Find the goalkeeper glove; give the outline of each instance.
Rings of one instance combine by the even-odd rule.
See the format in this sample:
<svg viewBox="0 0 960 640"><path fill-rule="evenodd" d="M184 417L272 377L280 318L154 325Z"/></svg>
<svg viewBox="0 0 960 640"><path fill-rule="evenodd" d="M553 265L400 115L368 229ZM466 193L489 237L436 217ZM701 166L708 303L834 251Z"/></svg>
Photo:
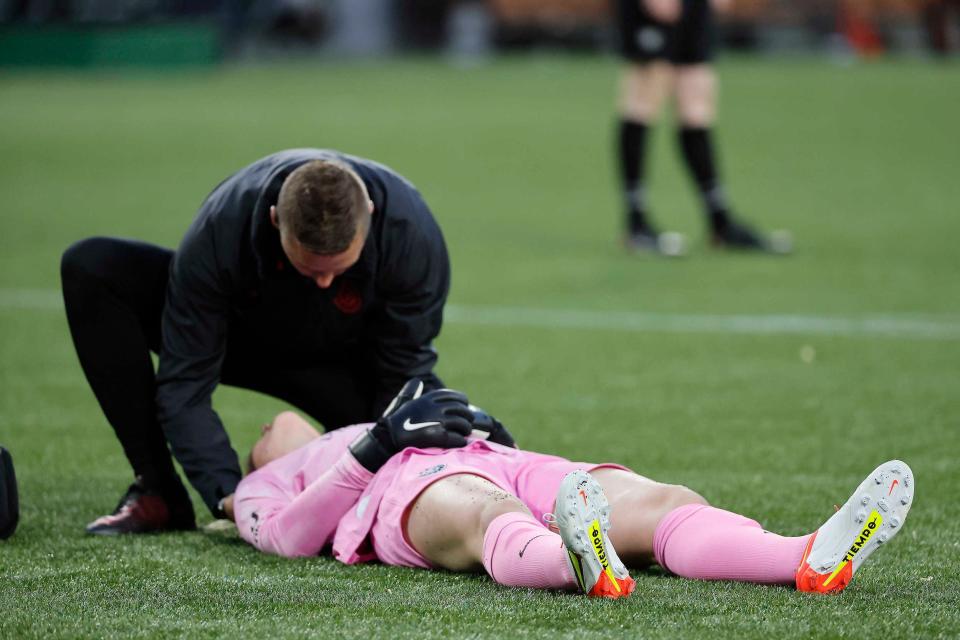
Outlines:
<svg viewBox="0 0 960 640"><path fill-rule="evenodd" d="M370 471L376 472L394 454L407 447L428 447L451 448L461 447L467 444L466 436L470 434L473 415L469 409L466 396L459 392L448 389L438 389L422 395L422 382L410 381L404 387L375 425L355 440L350 446L350 450L359 463Z"/></svg>
<svg viewBox="0 0 960 640"><path fill-rule="evenodd" d="M503 424L480 408L471 404L469 408L473 414L473 428L471 436L475 438L485 440L513 448L517 447L515 440L507 429Z"/></svg>

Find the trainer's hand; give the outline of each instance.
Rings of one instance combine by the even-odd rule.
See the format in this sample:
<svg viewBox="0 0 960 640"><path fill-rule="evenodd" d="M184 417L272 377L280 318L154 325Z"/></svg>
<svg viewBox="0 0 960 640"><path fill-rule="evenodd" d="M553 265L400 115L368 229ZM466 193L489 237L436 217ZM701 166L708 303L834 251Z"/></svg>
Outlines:
<svg viewBox="0 0 960 640"><path fill-rule="evenodd" d="M485 440L506 446L516 448L517 446L514 438L503 424L480 408L471 404L469 407L473 414L473 423L471 435L476 438Z"/></svg>
<svg viewBox="0 0 960 640"><path fill-rule="evenodd" d="M467 436L471 433L473 414L469 409L466 395L449 389L439 389L407 402L390 415L381 419L371 431L386 430L396 451L408 447L432 447L451 448L465 446Z"/></svg>
<svg viewBox="0 0 960 640"><path fill-rule="evenodd" d="M682 0L642 0L643 6L648 14L655 20L659 22L670 24L677 22L680 18L682 13Z"/></svg>
<svg viewBox="0 0 960 640"><path fill-rule="evenodd" d="M367 470L376 471L394 454L406 447L429 447L452 448L466 446L466 437L471 432L473 415L469 409L466 396L459 392L448 389L438 389L420 396L391 404L391 412L378 420L375 426L355 440L350 447L352 454ZM408 388L406 384L401 394Z"/></svg>
<svg viewBox="0 0 960 640"><path fill-rule="evenodd" d="M383 412L382 417L387 417L411 400L418 398L422 395L424 388L422 380L415 378L408 380Z"/></svg>
<svg viewBox="0 0 960 640"><path fill-rule="evenodd" d="M235 522L234 501L234 494L231 494L222 499L222 509L227 519Z"/></svg>

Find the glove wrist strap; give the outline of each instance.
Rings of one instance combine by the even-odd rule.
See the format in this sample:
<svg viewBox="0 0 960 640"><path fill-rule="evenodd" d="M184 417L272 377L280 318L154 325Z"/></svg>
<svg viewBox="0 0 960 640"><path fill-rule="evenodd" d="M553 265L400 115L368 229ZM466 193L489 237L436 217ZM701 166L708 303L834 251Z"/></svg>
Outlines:
<svg viewBox="0 0 960 640"><path fill-rule="evenodd" d="M371 429L362 434L350 445L349 449L352 454L361 465L368 470L375 473L387 462L394 452L384 446L376 436Z"/></svg>

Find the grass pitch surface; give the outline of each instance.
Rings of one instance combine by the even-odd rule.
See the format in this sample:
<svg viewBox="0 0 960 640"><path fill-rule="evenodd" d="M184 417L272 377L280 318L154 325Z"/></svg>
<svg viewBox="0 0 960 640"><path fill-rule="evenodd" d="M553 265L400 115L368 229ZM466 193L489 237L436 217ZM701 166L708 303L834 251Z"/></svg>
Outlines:
<svg viewBox="0 0 960 640"><path fill-rule="evenodd" d="M21 484L22 524L13 539L0 544L0 637L538 637L956 637L960 632L960 529L954 496L960 481L960 280L956 106L960 101L956 68L909 62L838 68L814 61L724 63L720 147L730 193L743 214L766 228L791 227L797 239L797 255L784 259L711 253L668 127L657 130L650 159L652 204L661 224L693 235L693 255L679 262L628 256L618 246L619 216L610 146L616 65L605 59L531 58L462 71L433 61L236 68L190 75L8 74L0 78L0 194L0 441L14 453ZM379 159L417 183L445 229L455 269L449 319L439 342L441 376L506 422L524 446L582 459L617 460L653 478L691 485L715 504L749 515L773 531L795 536L815 529L878 462L898 456L916 472L917 500L903 534L870 560L841 597L809 597L785 588L683 581L655 571L637 572L638 591L627 601L599 602L563 594L502 589L486 578L371 566L345 567L327 558L291 561L261 555L230 536L199 533L106 539L83 535L83 524L112 507L130 479L126 462L79 370L58 300L58 256L71 241L94 234L133 236L173 247L205 194L229 172L268 152L291 146L327 146ZM222 388L214 399L242 455L280 403L251 393Z"/></svg>

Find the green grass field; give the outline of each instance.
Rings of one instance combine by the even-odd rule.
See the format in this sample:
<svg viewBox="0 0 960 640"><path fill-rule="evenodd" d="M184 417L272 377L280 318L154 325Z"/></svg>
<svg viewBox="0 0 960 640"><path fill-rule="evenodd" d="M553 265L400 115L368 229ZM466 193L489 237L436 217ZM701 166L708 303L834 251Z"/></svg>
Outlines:
<svg viewBox="0 0 960 640"><path fill-rule="evenodd" d="M819 61L729 61L722 66L722 158L732 197L746 216L767 228L790 227L797 238L797 254L786 259L716 254L705 245L699 212L666 126L656 132L650 194L660 223L693 235L693 254L682 262L627 256L618 245L619 218L610 146L616 65L609 59L534 57L464 71L431 61L277 66L147 75L24 73L0 75L0 442L13 451L21 484L22 522L16 536L0 544L0 637L382 637L399 638L956 637L960 634L960 514L953 500L960 481L960 215L957 67L898 61L842 69ZM777 532L796 536L816 528L878 462L898 456L913 465L919 489L905 532L874 557L840 597L811 598L786 588L682 581L657 571L639 572L636 595L617 603L497 587L488 578L372 566L346 567L326 558L290 561L260 555L231 536L197 533L113 539L87 537L82 525L111 507L130 480L127 464L79 369L59 301L58 256L70 242L94 234L129 236L174 246L204 196L223 176L261 155L291 146L327 146L379 159L417 183L445 229L455 272L448 319L439 342L441 376L506 422L524 446L581 459L618 460L651 477L691 485L716 505L747 514ZM261 423L282 406L267 398L225 387L214 397L238 451L245 455Z"/></svg>

